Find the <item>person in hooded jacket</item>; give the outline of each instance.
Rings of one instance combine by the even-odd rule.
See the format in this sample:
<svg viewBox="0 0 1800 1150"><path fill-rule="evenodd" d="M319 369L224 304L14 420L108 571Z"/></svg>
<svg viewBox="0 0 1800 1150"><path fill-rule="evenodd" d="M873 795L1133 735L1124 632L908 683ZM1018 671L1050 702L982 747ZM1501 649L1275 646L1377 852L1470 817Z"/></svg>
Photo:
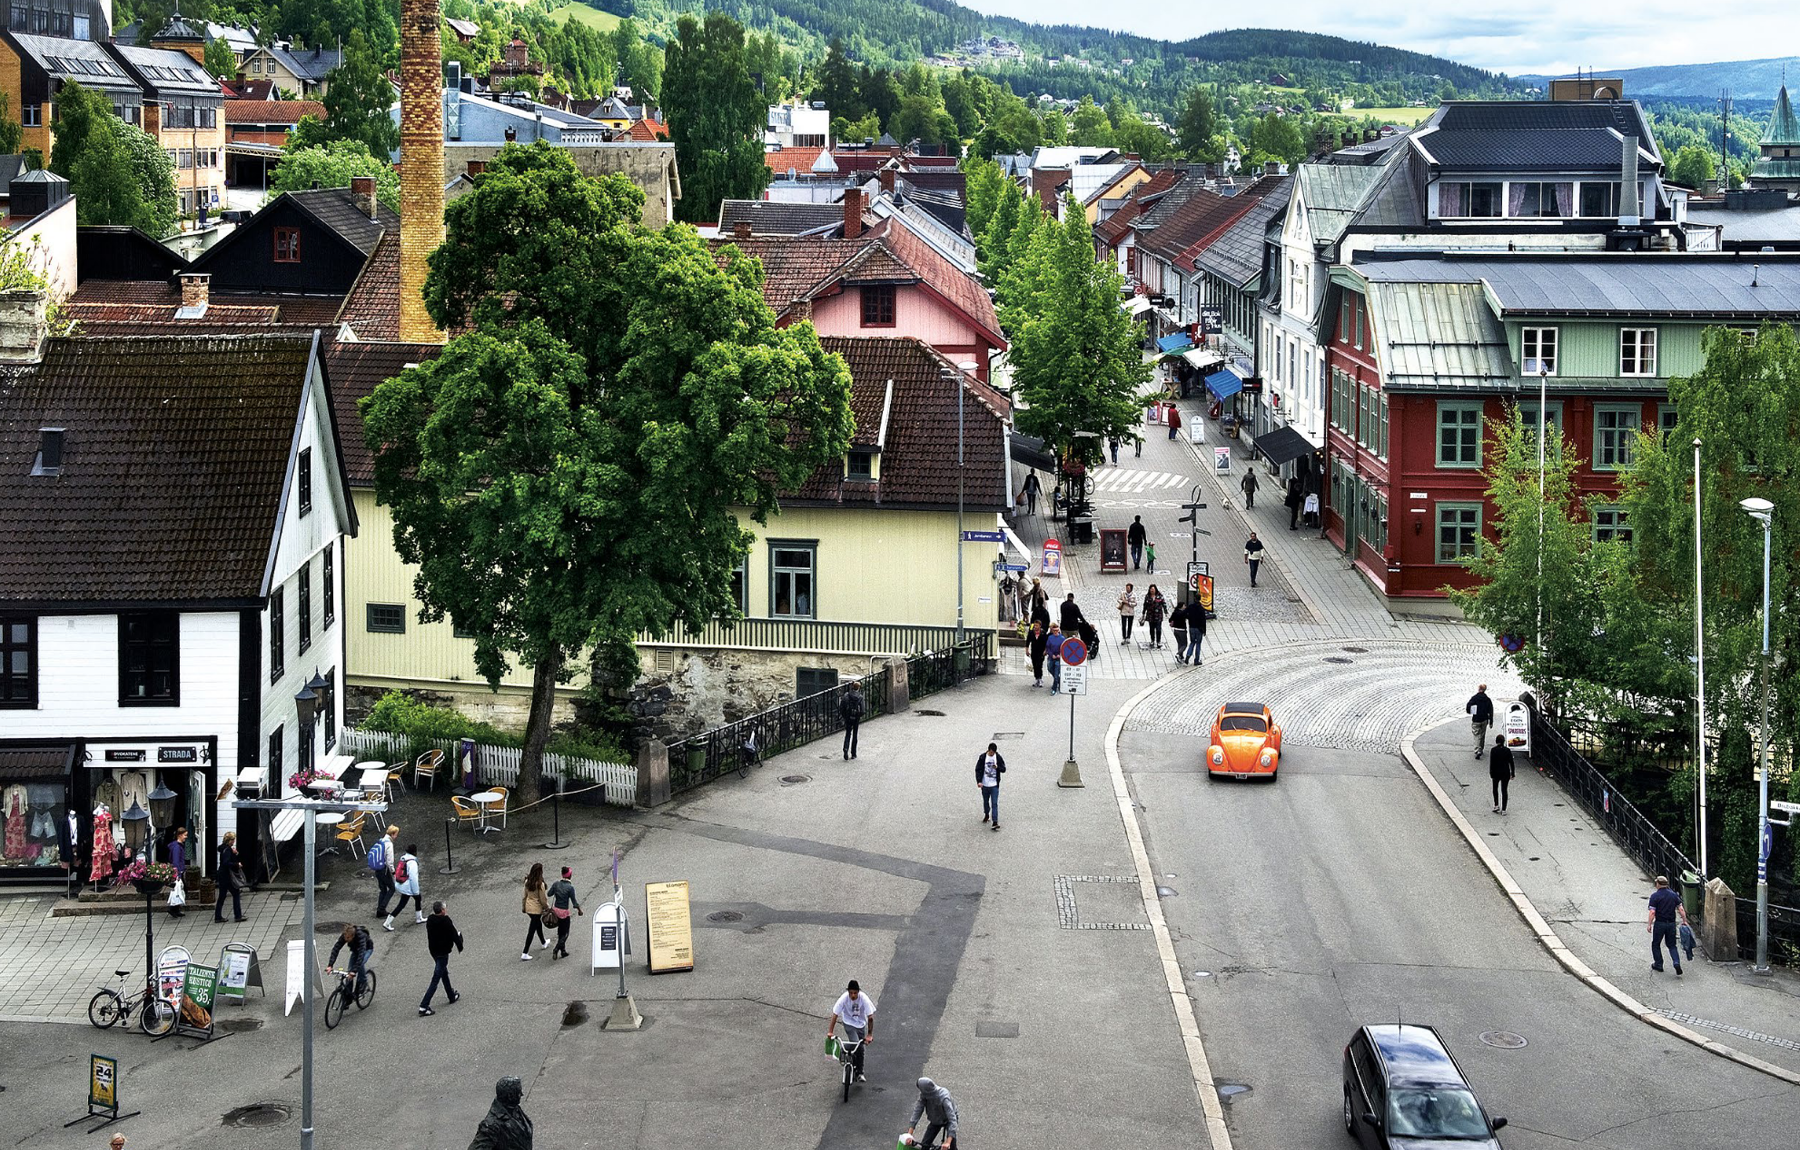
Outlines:
<svg viewBox="0 0 1800 1150"><path fill-rule="evenodd" d="M413 901L415 912L414 925L424 924L426 919L422 911L422 901L420 894L419 862L416 854L417 844L409 844L396 862L394 875L395 889L400 899L384 922L384 929L392 932L395 918L403 912L409 898Z"/></svg>
<svg viewBox="0 0 1800 1150"><path fill-rule="evenodd" d="M941 1150L955 1150L958 1144L958 1112L951 1094L928 1077L920 1077L916 1083L919 1094L907 1132L910 1137L922 1116L928 1123L924 1138L915 1144L930 1148L939 1133L946 1135Z"/></svg>

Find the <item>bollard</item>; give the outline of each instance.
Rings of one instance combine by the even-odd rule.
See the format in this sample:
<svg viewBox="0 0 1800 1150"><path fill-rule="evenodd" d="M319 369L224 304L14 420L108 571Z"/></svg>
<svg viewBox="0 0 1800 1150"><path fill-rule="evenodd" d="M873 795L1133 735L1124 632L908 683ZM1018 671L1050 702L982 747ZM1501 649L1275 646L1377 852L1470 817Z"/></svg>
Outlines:
<svg viewBox="0 0 1800 1150"><path fill-rule="evenodd" d="M456 819L445 819L446 835L446 865L437 869L440 875L455 875L459 869L455 867L451 847L451 827L455 824Z"/></svg>

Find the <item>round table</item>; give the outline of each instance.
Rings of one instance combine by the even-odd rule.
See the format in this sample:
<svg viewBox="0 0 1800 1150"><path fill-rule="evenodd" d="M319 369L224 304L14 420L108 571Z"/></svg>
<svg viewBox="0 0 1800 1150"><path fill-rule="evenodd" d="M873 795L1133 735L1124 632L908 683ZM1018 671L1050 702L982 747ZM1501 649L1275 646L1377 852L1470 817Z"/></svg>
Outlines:
<svg viewBox="0 0 1800 1150"><path fill-rule="evenodd" d="M481 833L488 833L495 830L488 822L488 807L493 804L503 802L506 796L503 792L488 790L469 795L469 800L481 806L482 810L481 824L478 829Z"/></svg>
<svg viewBox="0 0 1800 1150"><path fill-rule="evenodd" d="M329 811L327 812L316 812L313 816L315 822L319 827L334 828L345 821L346 817L344 812ZM321 854L335 854L339 853L335 845L333 845L317 852ZM310 788L323 780L317 780L308 784Z"/></svg>

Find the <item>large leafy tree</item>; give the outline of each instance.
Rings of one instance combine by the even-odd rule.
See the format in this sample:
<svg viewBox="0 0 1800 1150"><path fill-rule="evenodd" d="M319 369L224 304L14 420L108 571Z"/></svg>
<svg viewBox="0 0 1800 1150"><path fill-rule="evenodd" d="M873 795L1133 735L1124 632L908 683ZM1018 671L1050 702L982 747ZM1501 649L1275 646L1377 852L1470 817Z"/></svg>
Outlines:
<svg viewBox="0 0 1800 1150"><path fill-rule="evenodd" d="M172 162L147 134L114 116L109 98L70 80L59 90L57 102L58 124L50 165L52 171L69 179L76 200L79 223L135 226L159 238L169 231L177 211Z"/></svg>
<svg viewBox="0 0 1800 1150"><path fill-rule="evenodd" d="M1116 143L1115 130L1106 110L1096 105L1091 95L1084 94L1073 113L1070 124L1070 142L1081 147L1113 147Z"/></svg>
<svg viewBox="0 0 1800 1150"><path fill-rule="evenodd" d="M744 28L724 13L712 12L702 22L685 15L677 23L677 37L666 48L662 92L663 106L680 165L684 193L676 208L686 221L716 221L722 199L757 199L770 180L761 137L767 106L752 83L746 63Z"/></svg>
<svg viewBox="0 0 1800 1150"><path fill-rule="evenodd" d="M308 146L290 138L270 187L270 197L288 191L316 188L346 188L353 176L375 176L377 183L377 199L397 213L400 209L399 180L395 168L384 158L371 155L367 147L359 141L338 139L319 146ZM311 122L311 117L303 117L301 124Z"/></svg>
<svg viewBox="0 0 1800 1150"><path fill-rule="evenodd" d="M852 121L860 119L866 110L858 95L856 69L846 54L842 39L834 37L830 43L826 56L819 68L812 98L825 103L832 117Z"/></svg>
<svg viewBox="0 0 1800 1150"><path fill-rule="evenodd" d="M345 48L342 64L328 74L329 87L323 99L326 115L323 121L305 116L290 135L289 146L300 148L314 147L338 141L357 141L372 155L385 159L398 151L400 139L398 124L390 112L397 100L395 89L383 73L380 57L360 30L353 32Z"/></svg>
<svg viewBox="0 0 1800 1150"><path fill-rule="evenodd" d="M1220 126L1216 115L1212 95L1202 88L1196 86L1189 91L1183 108L1176 122L1176 148L1192 161L1216 162L1223 157L1215 142Z"/></svg>
<svg viewBox="0 0 1800 1150"><path fill-rule="evenodd" d="M556 685L584 649L600 671L636 678L635 636L734 615L731 574L750 541L734 509L763 524L777 509L777 498L847 447L852 425L848 373L840 358L824 353L809 323L781 329L761 297L759 262L735 257L722 267L692 229L680 224L650 232L639 224L643 195L625 176L584 177L563 150L540 144L504 148L472 192L449 206L446 243L431 256L425 302L440 326L473 329L451 341L443 356L380 386L362 406L381 500L393 507L396 545L403 559L421 566L415 585L426 618L450 618L475 637L477 668L493 684L513 661L532 667L534 687L519 789L536 794Z"/></svg>

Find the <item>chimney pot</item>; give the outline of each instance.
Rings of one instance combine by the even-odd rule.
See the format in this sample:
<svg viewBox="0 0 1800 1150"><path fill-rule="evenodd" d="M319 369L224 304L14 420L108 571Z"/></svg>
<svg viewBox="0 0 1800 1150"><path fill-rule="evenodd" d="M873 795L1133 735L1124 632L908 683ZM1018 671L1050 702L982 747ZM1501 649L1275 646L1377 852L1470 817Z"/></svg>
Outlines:
<svg viewBox="0 0 1800 1150"><path fill-rule="evenodd" d="M378 218L376 192L377 182L375 176L352 176L350 183L351 195L358 208L372 219Z"/></svg>
<svg viewBox="0 0 1800 1150"><path fill-rule="evenodd" d="M181 307L186 308L205 308L209 301L209 293L210 273L183 272L178 276L181 290Z"/></svg>
<svg viewBox="0 0 1800 1150"><path fill-rule="evenodd" d="M863 229L862 211L863 207L863 194L861 189L853 187L846 190L843 197L844 211L844 237L848 239L859 239Z"/></svg>
<svg viewBox="0 0 1800 1150"><path fill-rule="evenodd" d="M1268 176L1275 176L1280 174L1280 162L1273 160L1267 160L1264 166L1264 174Z"/></svg>
<svg viewBox="0 0 1800 1150"><path fill-rule="evenodd" d="M752 231L750 222L746 220L736 220L733 225L733 236L735 239L746 240L752 238Z"/></svg>
<svg viewBox="0 0 1800 1150"><path fill-rule="evenodd" d="M13 290L0 293L0 363L15 364L37 363L42 359L44 341L47 335L46 315L48 296L44 290Z"/></svg>

